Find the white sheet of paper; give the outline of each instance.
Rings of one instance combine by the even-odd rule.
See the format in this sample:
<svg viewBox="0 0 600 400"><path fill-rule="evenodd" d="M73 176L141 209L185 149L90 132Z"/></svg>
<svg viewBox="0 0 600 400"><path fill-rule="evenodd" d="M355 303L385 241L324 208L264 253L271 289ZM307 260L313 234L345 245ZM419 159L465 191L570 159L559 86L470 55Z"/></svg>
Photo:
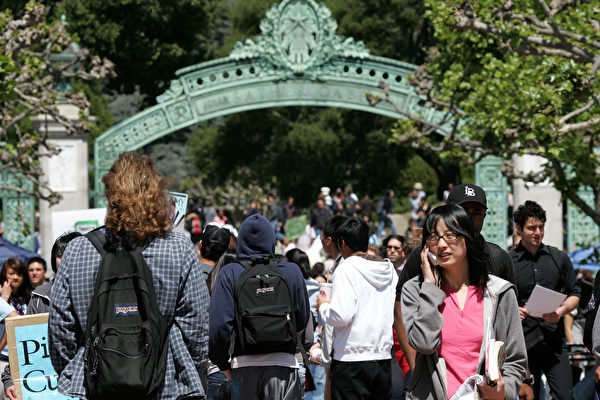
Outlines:
<svg viewBox="0 0 600 400"><path fill-rule="evenodd" d="M567 295L557 292L539 285L536 285L533 290L525 307L530 313L531 316L541 318L543 314L555 311L563 302L566 299Z"/></svg>

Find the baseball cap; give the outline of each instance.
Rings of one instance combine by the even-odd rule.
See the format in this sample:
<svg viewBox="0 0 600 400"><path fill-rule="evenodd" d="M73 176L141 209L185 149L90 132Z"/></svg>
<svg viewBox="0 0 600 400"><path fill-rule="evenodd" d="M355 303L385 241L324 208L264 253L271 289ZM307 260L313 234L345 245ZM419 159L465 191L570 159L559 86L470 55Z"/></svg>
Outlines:
<svg viewBox="0 0 600 400"><path fill-rule="evenodd" d="M447 203L450 203L460 205L467 202L473 202L478 203L482 205L487 209L487 201L485 191L480 187L476 185L472 184L462 184L454 187L450 192L447 199Z"/></svg>
<svg viewBox="0 0 600 400"><path fill-rule="evenodd" d="M230 231L227 229L212 225L207 225L202 234L201 235L201 240L206 243L216 243L221 244L225 246L229 246L230 236Z"/></svg>
<svg viewBox="0 0 600 400"><path fill-rule="evenodd" d="M423 190L423 186L422 183L418 182L416 182L413 187L413 189L419 190Z"/></svg>

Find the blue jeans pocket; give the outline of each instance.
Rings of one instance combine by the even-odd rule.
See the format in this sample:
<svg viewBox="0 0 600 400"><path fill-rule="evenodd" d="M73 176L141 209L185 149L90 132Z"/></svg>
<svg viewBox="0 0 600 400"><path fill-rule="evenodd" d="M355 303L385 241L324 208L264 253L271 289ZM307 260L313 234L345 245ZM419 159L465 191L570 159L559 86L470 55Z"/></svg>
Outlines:
<svg viewBox="0 0 600 400"><path fill-rule="evenodd" d="M227 378L222 372L218 372L210 375L208 377L207 396L207 400L231 400L230 387L230 382Z"/></svg>

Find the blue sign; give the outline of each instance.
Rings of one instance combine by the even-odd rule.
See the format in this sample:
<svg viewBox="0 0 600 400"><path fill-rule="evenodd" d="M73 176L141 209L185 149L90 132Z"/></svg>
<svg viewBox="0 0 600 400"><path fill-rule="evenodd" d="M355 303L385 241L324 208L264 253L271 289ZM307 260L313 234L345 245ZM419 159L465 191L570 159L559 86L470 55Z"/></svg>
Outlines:
<svg viewBox="0 0 600 400"><path fill-rule="evenodd" d="M48 348L48 325L47 324L41 324L21 326L15 326L15 331L16 345L19 364L20 385L23 400L47 399L60 400L76 399L60 394L57 389L58 385L58 377L52 365Z"/></svg>

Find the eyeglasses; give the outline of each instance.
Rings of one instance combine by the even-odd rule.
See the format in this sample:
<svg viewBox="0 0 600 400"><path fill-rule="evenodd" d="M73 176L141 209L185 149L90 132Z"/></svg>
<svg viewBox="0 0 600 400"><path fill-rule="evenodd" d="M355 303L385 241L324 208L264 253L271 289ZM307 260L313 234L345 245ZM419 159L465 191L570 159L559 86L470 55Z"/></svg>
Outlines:
<svg viewBox="0 0 600 400"><path fill-rule="evenodd" d="M428 237L426 241L428 245L433 246L438 244L440 238L443 238L446 242L447 243L453 242L457 240L458 236L456 233L452 232L447 232L442 235L432 234Z"/></svg>
<svg viewBox="0 0 600 400"><path fill-rule="evenodd" d="M401 248L402 247L394 246L387 246L386 249L388 250L392 250L392 249L396 250L400 250Z"/></svg>

